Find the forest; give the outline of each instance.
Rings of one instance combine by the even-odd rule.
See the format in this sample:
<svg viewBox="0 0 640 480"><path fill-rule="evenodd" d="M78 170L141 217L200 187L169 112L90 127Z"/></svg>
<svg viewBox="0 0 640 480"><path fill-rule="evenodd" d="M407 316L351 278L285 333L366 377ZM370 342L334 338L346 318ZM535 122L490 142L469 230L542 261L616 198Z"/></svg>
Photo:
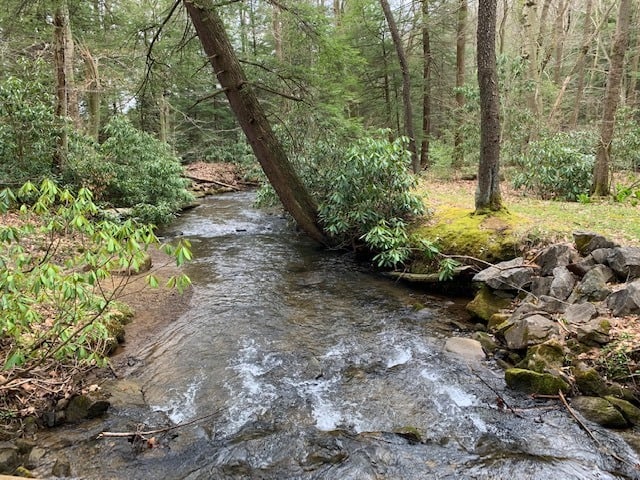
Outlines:
<svg viewBox="0 0 640 480"><path fill-rule="evenodd" d="M419 253L439 264L439 279L449 278L461 264L453 255L443 255L435 239L414 233L415 220L429 216L429 187L445 189L456 180L474 181L474 206L476 215L499 214L510 207L500 194L505 188L529 198L583 205L624 204L636 216L627 222L636 226L640 187L640 28L640 3L629 0L37 0L4 0L0 9L0 169L2 330L4 376L0 376L0 388L11 392L17 378L46 376L56 361L78 360L88 365L102 365L117 343L108 323L130 314L116 299L126 285L106 284L114 271L142 271L150 248L159 245L155 226L169 224L195 199L184 169L201 162L233 164L243 179L262 183L256 197L262 206L279 202L308 236L329 248L366 251L376 268L401 269ZM162 248L181 266L192 258L188 239ZM183 292L191 281L181 274L160 280L151 272L144 280L153 287L164 281ZM11 418L27 416L29 408L6 404L1 411Z"/></svg>

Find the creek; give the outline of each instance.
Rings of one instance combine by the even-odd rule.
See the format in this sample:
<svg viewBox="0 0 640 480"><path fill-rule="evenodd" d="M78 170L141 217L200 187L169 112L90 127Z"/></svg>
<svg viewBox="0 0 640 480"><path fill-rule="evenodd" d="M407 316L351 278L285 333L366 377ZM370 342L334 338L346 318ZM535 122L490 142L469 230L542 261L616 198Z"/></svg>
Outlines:
<svg viewBox="0 0 640 480"><path fill-rule="evenodd" d="M141 387L145 402L117 403L104 418L52 431L47 446L68 459L75 477L89 479L467 479L590 479L633 478L638 457L616 432L592 426L598 447L556 401L536 401L505 388L502 371L486 362L471 365L442 349L447 337L454 335L451 326L466 321L461 303L420 292L376 276L345 255L325 251L293 232L285 219L252 208L253 193L241 193L207 198L201 206L185 214L171 226L192 241L195 260L186 269L194 284L188 310L160 331L149 343L121 353L136 359L127 380ZM157 447L136 449L124 439L95 439L99 431L132 431L139 423L150 429L187 422L211 414L204 419L158 436Z"/></svg>

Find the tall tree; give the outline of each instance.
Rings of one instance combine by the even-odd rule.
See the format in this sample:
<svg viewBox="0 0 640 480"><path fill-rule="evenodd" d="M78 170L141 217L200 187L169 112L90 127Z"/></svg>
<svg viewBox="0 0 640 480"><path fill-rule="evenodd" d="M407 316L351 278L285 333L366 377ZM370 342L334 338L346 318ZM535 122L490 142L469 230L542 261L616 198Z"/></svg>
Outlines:
<svg viewBox="0 0 640 480"><path fill-rule="evenodd" d="M619 100L625 54L627 49L629 37L629 27L632 15L631 0L620 0L613 46L610 58L610 69L608 74L603 107L603 111L600 130L600 137L597 147L593 178L592 193L597 196L608 195L610 190L609 179L609 173L611 146L614 130L615 114L618 106Z"/></svg>
<svg viewBox="0 0 640 480"><path fill-rule="evenodd" d="M478 9L477 44L477 57L478 79L480 95L481 119L480 158L478 172L478 183L475 198L476 213L501 210L502 206L499 175L500 141L499 96L495 44L496 24L496 0L479 0Z"/></svg>
<svg viewBox="0 0 640 480"><path fill-rule="evenodd" d="M429 164L429 147L431 131L431 65L432 57L430 44L429 23L429 0L422 0L422 34L423 56L423 112L422 135L422 141L420 153L420 163L422 169L427 168Z"/></svg>
<svg viewBox="0 0 640 480"><path fill-rule="evenodd" d="M266 175L279 197L285 209L293 216L299 227L315 240L326 244L327 240L319 224L316 204L302 183L289 161L282 145L275 135L252 86L247 79L229 40L223 23L217 12L213 0L182 0L192 21L203 48L224 91L231 107L251 146L253 151Z"/></svg>
<svg viewBox="0 0 640 480"><path fill-rule="evenodd" d="M409 139L409 150L411 154L414 173L419 173L420 169L420 158L418 157L413 122L413 117L411 97L411 85L409 65L398 27L393 16L388 0L379 0L388 25L400 64L403 82L402 95L404 115L404 128L406 135Z"/></svg>
<svg viewBox="0 0 640 480"><path fill-rule="evenodd" d="M457 17L456 38L456 90L455 97L457 108L461 112L464 107L465 99L462 89L465 83L465 65L466 43L466 29L468 9L467 4L467 0L459 0ZM464 154L463 149L464 135L462 130L464 121L463 116L459 113L454 135L454 156L452 166L456 168L461 166L464 162Z"/></svg>

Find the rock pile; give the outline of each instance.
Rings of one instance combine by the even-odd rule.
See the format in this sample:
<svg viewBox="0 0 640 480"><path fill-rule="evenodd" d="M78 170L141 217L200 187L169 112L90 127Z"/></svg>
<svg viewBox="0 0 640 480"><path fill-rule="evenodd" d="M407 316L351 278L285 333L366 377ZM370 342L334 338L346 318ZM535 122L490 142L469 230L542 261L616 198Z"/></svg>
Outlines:
<svg viewBox="0 0 640 480"><path fill-rule="evenodd" d="M487 329L493 333L502 346L494 355L506 369L505 378L509 386L532 393L545 394L570 393L583 395L574 399L574 404L588 418L602 424L617 427L638 424L640 402L630 390L608 384L595 370L586 367L578 361L578 356L589 348L605 346L609 342L612 321L624 316L626 321L637 321L636 315L640 314L640 248L619 246L599 234L587 232L575 232L573 245L561 244L548 247L531 260L519 258L492 266L476 274L473 279L479 286L478 294L467 307L473 314L487 322ZM505 302L511 307L505 309Z"/></svg>

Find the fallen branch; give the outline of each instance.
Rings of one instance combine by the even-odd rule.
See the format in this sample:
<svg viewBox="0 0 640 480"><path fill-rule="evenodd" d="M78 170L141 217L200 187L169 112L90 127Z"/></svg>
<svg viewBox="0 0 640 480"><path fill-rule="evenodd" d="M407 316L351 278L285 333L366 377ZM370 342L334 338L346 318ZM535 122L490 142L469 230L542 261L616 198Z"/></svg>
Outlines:
<svg viewBox="0 0 640 480"><path fill-rule="evenodd" d="M145 440L147 436L163 433L194 424L198 422L211 417L219 413L220 409L218 411L202 416L187 422L163 428L145 431L139 429L134 432L102 432L98 434L97 439L106 438L122 438L135 439L137 438Z"/></svg>
<svg viewBox="0 0 640 480"><path fill-rule="evenodd" d="M186 174L185 173L185 177L198 182L203 183L211 183L224 187L229 188L235 191L240 191L241 189L239 187L212 179L206 179L193 176Z"/></svg>

